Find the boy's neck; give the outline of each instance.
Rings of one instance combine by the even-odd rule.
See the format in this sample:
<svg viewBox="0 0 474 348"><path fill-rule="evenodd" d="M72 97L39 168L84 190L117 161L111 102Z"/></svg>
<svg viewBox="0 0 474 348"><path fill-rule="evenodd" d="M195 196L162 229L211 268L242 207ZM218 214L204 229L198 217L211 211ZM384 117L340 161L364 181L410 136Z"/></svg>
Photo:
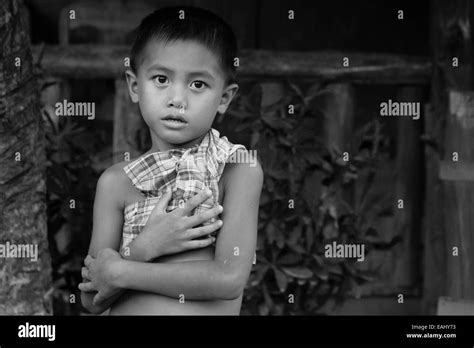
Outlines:
<svg viewBox="0 0 474 348"><path fill-rule="evenodd" d="M185 149L193 147L196 145L201 143L205 136L206 136L207 132L203 135L199 136L199 137L184 143L180 144L172 144L161 142L160 146L157 141L152 136L152 145L151 149L146 152L145 154L147 154L155 152L160 152L167 151L173 149Z"/></svg>

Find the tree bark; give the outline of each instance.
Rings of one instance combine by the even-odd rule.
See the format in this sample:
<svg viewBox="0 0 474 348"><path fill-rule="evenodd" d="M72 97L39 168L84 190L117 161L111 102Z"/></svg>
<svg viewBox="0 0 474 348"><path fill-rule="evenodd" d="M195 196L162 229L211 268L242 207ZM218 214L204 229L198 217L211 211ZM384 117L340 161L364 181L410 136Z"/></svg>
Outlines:
<svg viewBox="0 0 474 348"><path fill-rule="evenodd" d="M51 264L47 240L46 203L46 165L45 140L40 108L39 90L35 76L28 34L20 3L16 0L8 0L0 2L0 190L0 314L20 314L37 315L52 314L52 303ZM28 250L14 256L12 249L21 245L27 246ZM37 260L35 261L35 248L37 248Z"/></svg>

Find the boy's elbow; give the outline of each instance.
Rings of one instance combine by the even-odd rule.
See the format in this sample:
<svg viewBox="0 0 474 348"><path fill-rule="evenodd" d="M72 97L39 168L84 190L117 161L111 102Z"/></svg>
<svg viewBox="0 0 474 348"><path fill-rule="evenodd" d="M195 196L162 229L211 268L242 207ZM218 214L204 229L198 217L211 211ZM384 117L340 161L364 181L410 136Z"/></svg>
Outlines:
<svg viewBox="0 0 474 348"><path fill-rule="evenodd" d="M221 292L220 296L222 300L235 300L241 296L245 287L245 281L242 280L242 277L229 273L223 277L223 283L221 287Z"/></svg>

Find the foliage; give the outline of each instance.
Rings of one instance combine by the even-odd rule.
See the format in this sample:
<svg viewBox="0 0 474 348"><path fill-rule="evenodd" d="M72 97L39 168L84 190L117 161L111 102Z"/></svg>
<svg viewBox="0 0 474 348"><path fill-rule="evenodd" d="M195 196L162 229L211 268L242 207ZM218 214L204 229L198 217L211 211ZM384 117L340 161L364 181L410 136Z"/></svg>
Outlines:
<svg viewBox="0 0 474 348"><path fill-rule="evenodd" d="M47 141L47 195L48 217L48 239L52 260L54 288L54 314L78 314L81 310L79 293L77 286L82 279L80 274L83 260L87 253L92 227L92 210L96 184L102 169L100 164L107 155L100 151L105 148L104 140L96 130L80 125L77 120L72 120L66 117L60 118L55 115L52 107L47 105L42 107L42 114L44 122Z"/></svg>
<svg viewBox="0 0 474 348"><path fill-rule="evenodd" d="M353 295L357 285L372 280L376 276L374 272L359 270L355 259L333 259L324 257L324 246L333 242L365 244L366 254L373 248L386 249L396 242L384 243L364 215L368 203L366 199L375 177L376 168L386 144L379 122L370 123L357 130L351 140L350 161L343 161L341 150L328 147L325 143L324 136L316 134L323 124L324 111L320 109L321 98L327 91L317 84L311 86L304 92L296 85L286 81L284 90L272 105L262 103L265 91L260 84L256 84L248 95L239 96L229 114L234 120L227 119L225 123L236 123L235 134L229 134L231 139L239 138L239 132L247 133L249 149L256 149L265 174L264 185L260 201L257 258L244 294L242 314L263 315L275 315L316 314L332 296L338 305L347 297ZM352 193L355 185L363 188L360 197L355 197ZM294 114L289 114L289 105L294 105Z"/></svg>

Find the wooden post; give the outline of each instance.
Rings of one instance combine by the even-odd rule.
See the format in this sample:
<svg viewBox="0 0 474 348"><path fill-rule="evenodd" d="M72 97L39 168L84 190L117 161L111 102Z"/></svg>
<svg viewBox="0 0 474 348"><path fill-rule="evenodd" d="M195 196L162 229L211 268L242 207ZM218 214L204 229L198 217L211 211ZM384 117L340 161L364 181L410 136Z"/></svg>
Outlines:
<svg viewBox="0 0 474 348"><path fill-rule="evenodd" d="M349 156L349 161L355 155L351 153L350 144L350 136L353 129L355 109L354 90L350 84L346 83L336 83L328 85L324 100L324 128L325 142L327 147L336 153L340 154L342 159L346 151ZM345 201L350 202L353 200L354 191L346 191L339 193Z"/></svg>
<svg viewBox="0 0 474 348"><path fill-rule="evenodd" d="M425 162L425 183L423 229L423 279L422 314L427 315L432 315L436 314L438 300L442 295L446 293L446 260L447 256L446 247L446 236L444 226L443 211L442 182L438 176L440 165L440 155L436 140L440 139L442 119L436 112L432 104L426 106L423 119L424 125L424 135L422 136L425 142L424 148Z"/></svg>
<svg viewBox="0 0 474 348"><path fill-rule="evenodd" d="M398 288L413 289L420 286L421 250L421 232L420 234L422 200L421 196L422 184L422 151L420 138L422 119L425 115L419 115L420 119L416 120L411 117L397 117L397 148L395 194L395 233L402 238L401 242L394 247L394 266L392 279ZM398 93L397 102L419 103L420 107L419 112L422 113L423 89L419 87L409 86L400 89Z"/></svg>
<svg viewBox="0 0 474 348"><path fill-rule="evenodd" d="M473 168L474 160L474 92L465 92L449 90L449 112L445 132L445 152L439 177L444 181L444 213L448 252L447 263L448 272L447 276L448 296L458 299L474 299L474 237L473 233L474 223L474 172Z"/></svg>
<svg viewBox="0 0 474 348"><path fill-rule="evenodd" d="M441 202L439 209L426 212L427 216L437 214L441 215L446 239L444 254L446 261L445 285L439 292L455 299L474 299L474 249L472 231L474 224L474 181L469 181L472 175L469 171L474 161L474 135L472 106L473 88L474 84L472 60L473 56L472 51L474 7L469 0L446 1L434 0L432 4L432 45L434 62L432 82L432 101L434 113L444 132L434 139L438 145L441 161L439 168L439 177L442 181L442 196L436 198ZM425 284L426 289L431 284ZM439 223L441 218L436 217Z"/></svg>
<svg viewBox="0 0 474 348"><path fill-rule="evenodd" d="M348 151L347 146L349 143L349 136L353 126L354 106L355 108L354 97L354 92L352 86L346 83L335 83L329 85L325 104L325 125L324 123L325 130L326 142L329 147L335 149L341 153Z"/></svg>

